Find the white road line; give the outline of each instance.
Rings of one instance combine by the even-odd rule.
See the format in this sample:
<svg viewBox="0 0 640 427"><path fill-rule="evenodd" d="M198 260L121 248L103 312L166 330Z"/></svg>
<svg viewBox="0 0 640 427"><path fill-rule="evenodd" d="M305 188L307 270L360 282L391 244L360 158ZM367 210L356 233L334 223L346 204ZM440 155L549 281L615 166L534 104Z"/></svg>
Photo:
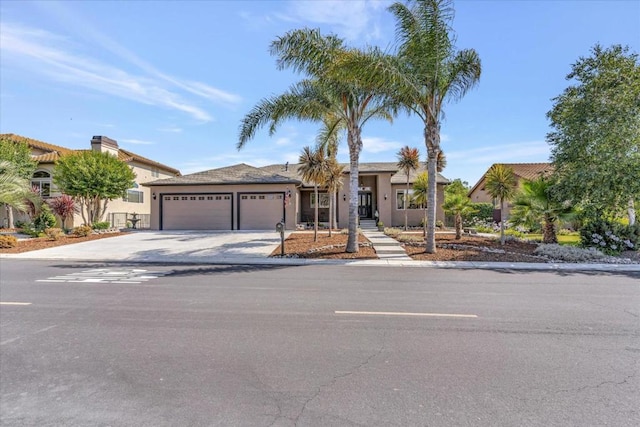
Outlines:
<svg viewBox="0 0 640 427"><path fill-rule="evenodd" d="M0 342L0 346L2 346L11 343L20 339L24 337L23 336L19 336L14 338L13 338ZM35 335L40 333L45 332L58 326L59 325L52 325L39 330L29 335Z"/></svg>
<svg viewBox="0 0 640 427"><path fill-rule="evenodd" d="M10 305L23 306L30 305L33 303L27 302L0 302L0 305Z"/></svg>
<svg viewBox="0 0 640 427"><path fill-rule="evenodd" d="M429 317L442 317L465 318L477 318L477 315L469 314L458 314L436 313L423 313L401 312L382 312L360 311L336 311L333 313L340 315L371 315L394 316L406 316Z"/></svg>

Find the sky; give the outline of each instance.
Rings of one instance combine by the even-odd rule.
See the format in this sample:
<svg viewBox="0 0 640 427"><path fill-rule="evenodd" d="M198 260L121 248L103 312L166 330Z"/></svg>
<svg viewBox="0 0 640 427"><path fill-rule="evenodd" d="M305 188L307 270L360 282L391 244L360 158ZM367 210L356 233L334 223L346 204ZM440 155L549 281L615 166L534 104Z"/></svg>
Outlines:
<svg viewBox="0 0 640 427"><path fill-rule="evenodd" d="M185 174L241 163L257 166L297 161L302 147L314 144L319 125L289 121L285 122L272 137L264 127L241 151L236 150L240 121L262 98L282 93L303 76L277 69L275 58L269 55L269 44L277 37L297 28L319 28L325 34L334 33L354 47L377 46L389 52L395 48L395 22L387 7L393 2L368 0L244 1L50 1L38 2L3 0L0 4L0 133L12 133L70 148L87 149L94 134L113 138L123 148L180 170ZM448 164L442 175L474 184L493 163L546 162L551 149L544 139L550 130L546 116L554 100L571 83L565 78L578 58L588 56L593 45L627 44L633 52L640 53L640 1L575 1L461 0L454 3L456 14L453 24L459 49L474 48L483 62L480 83L459 102L445 104L441 142ZM426 159L422 122L416 116L399 115L393 123L369 121L363 129L362 162L396 162L398 149L406 145L420 149L422 160ZM339 161L348 162L348 149L345 142L339 147Z"/></svg>

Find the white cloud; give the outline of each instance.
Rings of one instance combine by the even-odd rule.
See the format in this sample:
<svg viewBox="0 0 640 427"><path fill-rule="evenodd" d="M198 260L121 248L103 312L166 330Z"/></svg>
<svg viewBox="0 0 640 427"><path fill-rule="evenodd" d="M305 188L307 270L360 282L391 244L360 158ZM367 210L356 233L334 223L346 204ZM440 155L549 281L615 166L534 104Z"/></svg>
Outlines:
<svg viewBox="0 0 640 427"><path fill-rule="evenodd" d="M180 133L184 130L183 129L176 126L170 126L172 127L160 128L156 130L163 132L176 133Z"/></svg>
<svg viewBox="0 0 640 427"><path fill-rule="evenodd" d="M376 137L366 137L362 138L363 144L363 151L374 153L378 153L392 150L396 150L402 147L402 143L395 141L389 141L382 138Z"/></svg>
<svg viewBox="0 0 640 427"><path fill-rule="evenodd" d="M140 145L151 145L155 144L154 142L136 139L122 139L119 141L131 144Z"/></svg>

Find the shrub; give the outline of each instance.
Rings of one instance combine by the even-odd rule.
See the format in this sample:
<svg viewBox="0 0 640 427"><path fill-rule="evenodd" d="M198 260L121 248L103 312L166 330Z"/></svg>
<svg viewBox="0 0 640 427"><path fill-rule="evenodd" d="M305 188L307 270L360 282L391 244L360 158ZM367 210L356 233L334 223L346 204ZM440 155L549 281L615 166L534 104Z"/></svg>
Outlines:
<svg viewBox="0 0 640 427"><path fill-rule="evenodd" d="M575 231L573 231L569 229L564 228L557 231L557 235L579 235L579 233Z"/></svg>
<svg viewBox="0 0 640 427"><path fill-rule="evenodd" d="M16 237L15 236L7 235L0 235L0 248L12 248L16 246L18 241Z"/></svg>
<svg viewBox="0 0 640 427"><path fill-rule="evenodd" d="M384 233L388 236L394 238L398 237L402 232L402 230L398 228L388 227L384 229Z"/></svg>
<svg viewBox="0 0 640 427"><path fill-rule="evenodd" d="M420 235L401 234L396 237L396 241L397 240L402 243L424 242L424 238Z"/></svg>
<svg viewBox="0 0 640 427"><path fill-rule="evenodd" d="M64 226L68 218L72 218L74 214L78 211L78 208L73 197L66 195L61 195L61 196L51 199L47 202L51 208L54 214L58 215L61 219L63 226Z"/></svg>
<svg viewBox="0 0 640 427"><path fill-rule="evenodd" d="M25 227L28 223L24 221L17 220L13 222L15 227L16 228L20 229Z"/></svg>
<svg viewBox="0 0 640 427"><path fill-rule="evenodd" d="M472 218L476 218L481 221L486 221L493 222L494 207L492 203L470 203L472 208L477 211L469 220L472 220Z"/></svg>
<svg viewBox="0 0 640 427"><path fill-rule="evenodd" d="M535 249L534 253L548 258L552 260L571 262L580 262L601 261L605 259L606 255L594 248L581 248L556 244L542 244Z"/></svg>
<svg viewBox="0 0 640 427"><path fill-rule="evenodd" d="M34 229L39 232L42 232L46 229L55 227L57 221L55 215L51 211L47 204L43 204L41 209L37 216L34 218L33 223Z"/></svg>
<svg viewBox="0 0 640 427"><path fill-rule="evenodd" d="M62 229L58 228L48 228L43 231L49 240L57 240L64 234Z"/></svg>
<svg viewBox="0 0 640 427"><path fill-rule="evenodd" d="M42 231L35 228L33 223L25 223L22 227L22 233L28 235L32 237L39 237L42 233Z"/></svg>
<svg viewBox="0 0 640 427"><path fill-rule="evenodd" d="M580 231L581 246L586 247L594 247L605 253L613 255L618 254L625 250L633 250L637 249L640 238L640 227L623 225L617 222L612 222L604 220L596 220L586 224Z"/></svg>
<svg viewBox="0 0 640 427"><path fill-rule="evenodd" d="M105 221L101 222L97 222L93 223L92 228L95 230L106 230L110 228L111 226L110 222L108 221Z"/></svg>
<svg viewBox="0 0 640 427"><path fill-rule="evenodd" d="M443 221L439 220L437 220L436 223L436 227L439 229L443 229L444 227L444 225Z"/></svg>
<svg viewBox="0 0 640 427"><path fill-rule="evenodd" d="M506 236L510 236L515 237L520 239L525 237L525 234L522 232L515 229L508 229L504 232Z"/></svg>
<svg viewBox="0 0 640 427"><path fill-rule="evenodd" d="M93 231L91 227L87 225L83 225L81 226L75 227L72 232L74 236L80 237L84 237L90 235Z"/></svg>

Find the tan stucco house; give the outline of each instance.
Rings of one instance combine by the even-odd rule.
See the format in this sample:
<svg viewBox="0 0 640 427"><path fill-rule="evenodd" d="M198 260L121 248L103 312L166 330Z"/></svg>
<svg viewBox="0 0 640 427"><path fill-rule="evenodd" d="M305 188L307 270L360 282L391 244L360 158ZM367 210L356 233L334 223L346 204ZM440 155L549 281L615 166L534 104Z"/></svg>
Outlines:
<svg viewBox="0 0 640 427"><path fill-rule="evenodd" d="M136 175L135 183L133 187L127 191L123 198L109 201L103 221L109 221L115 227L124 227L132 217L134 213L139 221L137 225L144 228L149 226L149 218L151 211L151 194L149 189L141 184L158 179L174 177L181 175L178 170L149 159L119 147L117 141L105 136L94 136L89 143L92 150L111 153L129 165ZM56 160L63 156L80 150L75 150L12 134L0 134L0 138L18 143L26 143L31 150L32 158L37 161L38 165L31 180L32 186L40 191L41 196L46 200L61 195L53 182L53 171ZM0 214L0 220L3 225L7 222L7 213L3 208ZM83 221L81 215L79 214L74 217L73 226L81 225ZM24 216L17 215L16 219L26 220Z"/></svg>
<svg viewBox="0 0 640 427"><path fill-rule="evenodd" d="M553 166L549 163L500 163L501 165L512 168L518 185L519 186L523 180L534 180L542 176L549 176L553 171ZM499 222L501 219L501 210L499 201L492 198L485 190L486 180L486 176L491 168L489 168L475 185L469 190L468 197L475 203L492 203L494 206L494 221ZM505 218L508 218L512 207L510 203L505 203Z"/></svg>
<svg viewBox="0 0 640 427"><path fill-rule="evenodd" d="M275 224L283 220L287 229L295 229L300 225L313 222L315 202L312 184L303 181L298 170L299 164L278 164L261 167L253 167L244 163L231 166L146 183L151 193L151 228L162 230L240 230L275 229ZM360 163L358 195L359 203L359 216L361 220L373 220L377 210L380 220L387 226L404 224L403 195L406 188L406 175L398 169L394 162ZM348 225L349 178L348 165L344 165L343 188L337 192L337 212L338 226L345 229ZM329 198L326 190L319 190L319 221L325 223L329 221ZM424 216L424 208L413 204L409 208L409 224L417 227ZM444 186L450 182L439 174L437 219L444 220L444 213L441 206L444 195ZM421 169L410 175L410 183L425 170Z"/></svg>

